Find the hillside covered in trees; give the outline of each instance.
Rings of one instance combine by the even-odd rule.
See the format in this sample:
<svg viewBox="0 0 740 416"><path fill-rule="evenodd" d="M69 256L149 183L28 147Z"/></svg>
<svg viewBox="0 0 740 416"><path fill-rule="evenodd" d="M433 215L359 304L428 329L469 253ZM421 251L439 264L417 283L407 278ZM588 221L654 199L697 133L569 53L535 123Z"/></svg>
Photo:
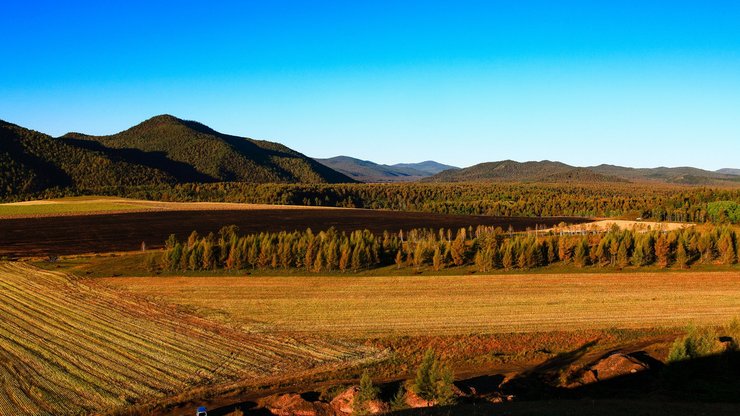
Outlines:
<svg viewBox="0 0 740 416"><path fill-rule="evenodd" d="M122 132L108 136L92 136L76 133L69 133L62 138L81 147L95 148L104 147L114 152L136 150L130 155L141 163L160 166L164 165L175 174L180 182L201 182L234 181L265 183L269 182L278 183L285 182L320 183L353 182L353 180L301 154L278 143L256 140L219 133L198 122L182 120L169 115L160 115Z"/></svg>
<svg viewBox="0 0 740 416"><path fill-rule="evenodd" d="M740 177L727 173L715 172L689 167L669 168L665 167L653 168L633 168L602 164L598 166L586 167L575 167L560 162L544 161L517 162L510 160L482 163L464 169L445 171L426 179L431 182L545 182L568 183L601 183L624 182L654 182L699 185L740 184Z"/></svg>
<svg viewBox="0 0 740 416"><path fill-rule="evenodd" d="M48 189L91 190L106 187L146 186L192 182L203 183L226 181L238 181L256 183L321 183L354 182L354 180L278 143L254 140L221 134L201 124L165 115L155 117L123 132L110 136L95 137L72 132L58 139L0 120L0 198L37 194Z"/></svg>
<svg viewBox="0 0 740 416"><path fill-rule="evenodd" d="M157 184L173 184L176 179L169 173L158 168L130 162L104 151L77 146L64 140L55 139L47 135L20 127L16 125L0 121L0 197L37 193L50 188L64 188L89 189L114 186L114 187Z"/></svg>

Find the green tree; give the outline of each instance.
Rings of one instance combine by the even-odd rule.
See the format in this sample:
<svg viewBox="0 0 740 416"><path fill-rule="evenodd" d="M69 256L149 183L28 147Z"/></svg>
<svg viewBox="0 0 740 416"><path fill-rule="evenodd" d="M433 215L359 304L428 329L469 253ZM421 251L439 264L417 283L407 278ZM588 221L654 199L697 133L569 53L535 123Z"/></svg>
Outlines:
<svg viewBox="0 0 740 416"><path fill-rule="evenodd" d="M622 241L619 245L617 252L617 263L618 267L623 268L629 266L629 255L626 242Z"/></svg>
<svg viewBox="0 0 740 416"><path fill-rule="evenodd" d="M575 248L574 253L574 260L575 264L579 267L583 267L587 265L589 256L589 247L587 239L584 237L578 242Z"/></svg>
<svg viewBox="0 0 740 416"><path fill-rule="evenodd" d="M439 362L437 357L433 350L428 349L425 354L417 370L412 390L420 397L430 403L435 402L442 405L448 405L454 403L454 391L453 387L454 375L449 367Z"/></svg>
<svg viewBox="0 0 740 416"><path fill-rule="evenodd" d="M377 400L379 392L378 388L374 386L367 370L364 370L360 380L360 384L359 389L352 403L353 414L358 415L366 415L370 412L368 406L370 402Z"/></svg>
<svg viewBox="0 0 740 416"><path fill-rule="evenodd" d="M390 408L394 411L403 410L409 407L408 406L406 400L406 387L405 383L400 383L397 391L394 395L390 403Z"/></svg>

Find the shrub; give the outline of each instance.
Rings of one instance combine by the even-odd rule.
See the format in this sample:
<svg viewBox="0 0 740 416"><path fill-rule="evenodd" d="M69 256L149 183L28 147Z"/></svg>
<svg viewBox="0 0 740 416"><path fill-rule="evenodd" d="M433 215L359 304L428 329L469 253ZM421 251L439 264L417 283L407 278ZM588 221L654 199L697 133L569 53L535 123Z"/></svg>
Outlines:
<svg viewBox="0 0 740 416"><path fill-rule="evenodd" d="M692 326L684 337L677 339L672 345L667 358L667 362L674 362L699 358L721 353L724 349L722 345L719 341L719 336L715 330L711 328L698 329Z"/></svg>

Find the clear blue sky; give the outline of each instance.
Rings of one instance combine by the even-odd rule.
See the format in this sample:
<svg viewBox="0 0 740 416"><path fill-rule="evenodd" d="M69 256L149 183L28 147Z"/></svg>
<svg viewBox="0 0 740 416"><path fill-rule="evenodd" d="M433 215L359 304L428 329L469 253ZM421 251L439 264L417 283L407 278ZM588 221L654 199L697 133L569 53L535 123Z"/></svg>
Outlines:
<svg viewBox="0 0 740 416"><path fill-rule="evenodd" d="M740 167L740 3L736 1L416 1L261 1L43 2L15 0L3 3L1 21L0 118L56 136L71 130L100 135L117 132L157 114L166 113L201 122L226 133L278 141L311 156L325 157L343 154L385 163L434 160L462 166L493 160L558 160L581 166L608 163L642 167L691 165L705 168Z"/></svg>

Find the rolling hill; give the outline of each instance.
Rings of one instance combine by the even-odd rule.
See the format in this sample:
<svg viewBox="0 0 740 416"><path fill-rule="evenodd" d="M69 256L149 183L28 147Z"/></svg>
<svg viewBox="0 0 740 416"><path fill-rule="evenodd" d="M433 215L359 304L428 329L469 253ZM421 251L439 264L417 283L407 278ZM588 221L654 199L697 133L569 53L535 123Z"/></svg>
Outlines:
<svg viewBox="0 0 740 416"><path fill-rule="evenodd" d="M108 136L90 136L78 133L68 133L63 139L80 147L105 150L117 154L125 155L144 165L163 167L180 181L196 182L221 181L237 181L263 183L272 182L281 183L328 183L353 182L353 180L279 143L249 139L220 133L198 122L182 120L169 115L160 115L122 132Z"/></svg>
<svg viewBox="0 0 740 416"><path fill-rule="evenodd" d="M718 173L722 174L731 175L740 176L740 169L730 168L724 168L716 171Z"/></svg>
<svg viewBox="0 0 740 416"><path fill-rule="evenodd" d="M731 175L699 169L691 167L679 167L633 168L602 164L597 166L587 168L601 174L617 176L634 181L655 181L671 183L690 184L714 184L725 181L735 181L739 179Z"/></svg>
<svg viewBox="0 0 740 416"><path fill-rule="evenodd" d="M559 162L543 161L518 162L510 160L483 163L459 170L442 172L424 180L435 182L465 182L469 181L478 182L484 181L515 182L570 182L593 183L620 182L658 182L684 184L735 184L740 183L740 177L718 172L713 172L690 167L669 168L665 167L653 168L632 168L610 165L602 165L590 167L576 167Z"/></svg>
<svg viewBox="0 0 740 416"><path fill-rule="evenodd" d="M171 175L160 169L130 162L104 151L83 148L59 139L9 123L0 121L0 197L39 192L49 188L92 188L108 186L122 186L161 183L173 183L176 179Z"/></svg>
<svg viewBox="0 0 740 416"><path fill-rule="evenodd" d="M460 168L454 166L442 164L434 161L427 161L416 163L402 163L391 165L393 167L399 169L412 169L426 173L432 175L448 170L456 170Z"/></svg>
<svg viewBox="0 0 740 416"><path fill-rule="evenodd" d="M547 161L533 162L518 162L510 160L483 163L459 170L445 171L426 179L435 182L479 182L483 181L542 182L624 182L626 180L613 176L599 174L583 168L578 168L559 162Z"/></svg>
<svg viewBox="0 0 740 416"><path fill-rule="evenodd" d="M31 194L53 188L94 189L104 187L111 187L202 182L237 181L259 183L275 182L282 183L338 183L356 181L278 143L255 140L222 134L196 122L181 120L172 116L165 115L155 117L118 134L96 137L73 132L57 138L0 120L0 197Z"/></svg>
<svg viewBox="0 0 740 416"><path fill-rule="evenodd" d="M428 161L416 163L389 165L379 164L370 161L344 156L338 156L333 158L321 159L315 159L319 162L356 180L363 182L399 182L416 181L428 177L445 170L457 168L432 161Z"/></svg>

